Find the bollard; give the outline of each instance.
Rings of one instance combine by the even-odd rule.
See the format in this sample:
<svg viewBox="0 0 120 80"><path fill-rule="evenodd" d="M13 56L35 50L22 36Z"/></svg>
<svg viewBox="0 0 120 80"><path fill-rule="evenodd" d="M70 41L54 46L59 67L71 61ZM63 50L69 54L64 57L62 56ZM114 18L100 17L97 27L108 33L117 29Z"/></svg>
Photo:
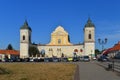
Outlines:
<svg viewBox="0 0 120 80"><path fill-rule="evenodd" d="M112 70L112 64L109 63L108 66L108 70Z"/></svg>

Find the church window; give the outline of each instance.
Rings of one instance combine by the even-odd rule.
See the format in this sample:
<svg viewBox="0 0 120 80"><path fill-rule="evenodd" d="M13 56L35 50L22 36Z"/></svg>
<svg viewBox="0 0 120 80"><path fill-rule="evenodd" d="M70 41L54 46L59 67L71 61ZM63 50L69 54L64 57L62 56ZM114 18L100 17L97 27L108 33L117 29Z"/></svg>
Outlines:
<svg viewBox="0 0 120 80"><path fill-rule="evenodd" d="M91 34L90 35L89 33L88 38L91 39Z"/></svg>
<svg viewBox="0 0 120 80"><path fill-rule="evenodd" d="M58 44L61 44L61 39L58 39Z"/></svg>
<svg viewBox="0 0 120 80"><path fill-rule="evenodd" d="M25 36L23 34L23 40L25 40Z"/></svg>

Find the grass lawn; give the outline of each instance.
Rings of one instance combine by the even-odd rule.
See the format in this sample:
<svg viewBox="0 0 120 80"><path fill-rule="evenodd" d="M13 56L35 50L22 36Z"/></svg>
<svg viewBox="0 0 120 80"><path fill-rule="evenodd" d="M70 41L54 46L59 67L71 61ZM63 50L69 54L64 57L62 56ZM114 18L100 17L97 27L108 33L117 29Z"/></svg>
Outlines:
<svg viewBox="0 0 120 80"><path fill-rule="evenodd" d="M0 80L73 80L74 73L75 71L76 65L72 64L58 63L0 63L0 75ZM3 73L1 73L1 72L5 72L5 74Z"/></svg>

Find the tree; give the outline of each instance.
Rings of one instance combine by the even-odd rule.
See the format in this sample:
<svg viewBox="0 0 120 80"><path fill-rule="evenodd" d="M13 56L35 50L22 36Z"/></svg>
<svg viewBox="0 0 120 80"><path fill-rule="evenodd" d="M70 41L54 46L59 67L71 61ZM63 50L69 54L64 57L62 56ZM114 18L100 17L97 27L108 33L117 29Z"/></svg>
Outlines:
<svg viewBox="0 0 120 80"><path fill-rule="evenodd" d="M13 48L11 44L8 44L8 48L7 46L6 50L13 50Z"/></svg>
<svg viewBox="0 0 120 80"><path fill-rule="evenodd" d="M101 51L99 49L95 49L95 56L98 56L96 55L101 54Z"/></svg>
<svg viewBox="0 0 120 80"><path fill-rule="evenodd" d="M29 49L29 55L32 56L32 55L35 56L40 54L38 49L34 46L30 46Z"/></svg>

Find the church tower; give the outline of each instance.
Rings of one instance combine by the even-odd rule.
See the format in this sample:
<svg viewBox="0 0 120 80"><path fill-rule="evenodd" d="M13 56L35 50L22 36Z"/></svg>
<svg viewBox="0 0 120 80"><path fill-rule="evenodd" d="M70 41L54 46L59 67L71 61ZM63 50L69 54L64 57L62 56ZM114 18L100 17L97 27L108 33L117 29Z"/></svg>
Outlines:
<svg viewBox="0 0 120 80"><path fill-rule="evenodd" d="M88 18L88 20L86 24L85 23L84 32L84 50L85 48L84 52L86 52L83 54L88 55L91 57L94 57L95 55L95 27L90 18Z"/></svg>
<svg viewBox="0 0 120 80"><path fill-rule="evenodd" d="M31 33L32 31L28 24L26 20L25 21L23 25L20 29L20 58L28 58L29 56L29 46L31 43Z"/></svg>

